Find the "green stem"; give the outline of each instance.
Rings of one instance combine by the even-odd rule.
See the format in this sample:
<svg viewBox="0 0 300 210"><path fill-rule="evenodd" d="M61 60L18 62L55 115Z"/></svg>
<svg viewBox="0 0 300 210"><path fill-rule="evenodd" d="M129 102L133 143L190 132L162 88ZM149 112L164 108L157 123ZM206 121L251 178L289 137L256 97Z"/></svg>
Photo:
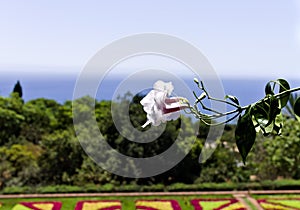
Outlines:
<svg viewBox="0 0 300 210"><path fill-rule="evenodd" d="M222 113L207 107L201 102L203 101L196 101L194 105L194 107L189 106L190 109L193 114L203 122L208 125L212 125L214 126L230 122L231 121L237 117L245 110L250 106L263 102L270 99L266 97L256 102L246 106L240 106L230 102L226 100L219 99L211 97L210 96L204 86L203 82L201 81L200 80L201 87L198 83L199 90L200 89L206 93L208 99L211 100L223 103L225 103L232 106L236 108L237 109L228 112ZM238 113L237 114L225 121L218 123L208 123L206 120L216 119L233 114L236 113ZM289 94L293 92L300 91L300 87L290 89L279 93L274 95L273 96L277 98ZM198 111L197 107L197 103L200 103L203 109L211 112L215 113L214 115L210 115L202 114Z"/></svg>
<svg viewBox="0 0 300 210"><path fill-rule="evenodd" d="M291 89L290 89L274 95L274 97L278 98L279 97L283 95L298 91L300 91L300 87L295 88ZM258 100L258 101L251 104L251 106L258 103L263 102L268 100L270 98L265 98ZM239 107L243 110L244 110L250 106L248 105L249 106Z"/></svg>
<svg viewBox="0 0 300 210"><path fill-rule="evenodd" d="M236 107L234 108L239 108L240 106L230 102L229 101L216 98L210 96L204 86L203 82L201 81L200 80L201 84L201 88L199 85L198 87L206 93L208 99L211 100L219 102L228 104L229 105Z"/></svg>

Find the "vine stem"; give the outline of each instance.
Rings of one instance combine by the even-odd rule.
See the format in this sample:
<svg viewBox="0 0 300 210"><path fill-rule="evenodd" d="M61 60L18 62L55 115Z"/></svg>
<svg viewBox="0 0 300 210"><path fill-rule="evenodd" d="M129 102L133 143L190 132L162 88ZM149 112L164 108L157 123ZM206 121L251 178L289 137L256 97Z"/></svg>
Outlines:
<svg viewBox="0 0 300 210"><path fill-rule="evenodd" d="M230 102L229 101L216 98L212 97L209 95L207 90L206 90L202 81L200 81L201 85L201 89L199 85L198 86L199 88L205 92L208 98L208 99L219 102L225 103L229 105L233 106L237 108L241 107L240 106Z"/></svg>
<svg viewBox="0 0 300 210"><path fill-rule="evenodd" d="M200 101L197 99L193 107L189 105L189 108L193 114L203 122L208 125L212 125L214 126L227 123L233 120L237 117L245 110L249 107L254 105L255 104L267 101L270 98L266 97L246 106L241 106L230 102L226 100L215 98L210 96L207 90L206 90L202 81L200 81L200 85L198 82L198 87L204 92L209 100L217 101L218 102L225 103L232 106L236 108L236 109L223 113L220 112L216 110L212 109L209 108L204 105L200 99ZM300 91L300 87L296 87L298 88L294 88L287 90L283 91L272 96L278 99L279 98L287 94L289 94L293 92ZM224 121L219 123L208 123L207 120L216 119L218 119L225 116L232 115L232 114L236 114L235 115L227 120ZM203 109L215 113L215 114L210 115L206 114L202 114L198 111L197 107L197 103L200 103Z"/></svg>
<svg viewBox="0 0 300 210"><path fill-rule="evenodd" d="M291 89L290 89L274 95L273 96L277 98L283 95L291 93L298 91L300 91L300 87L295 88ZM242 107L239 108L243 110L244 110L248 108L248 107L258 103L263 102L267 100L268 100L268 98L264 98L259 100L258 101L246 106Z"/></svg>

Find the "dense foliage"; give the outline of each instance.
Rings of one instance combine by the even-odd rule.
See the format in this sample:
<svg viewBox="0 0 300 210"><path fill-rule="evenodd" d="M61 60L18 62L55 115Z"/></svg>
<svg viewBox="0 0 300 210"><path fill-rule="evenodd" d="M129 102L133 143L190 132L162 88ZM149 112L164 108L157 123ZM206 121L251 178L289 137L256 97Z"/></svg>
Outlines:
<svg viewBox="0 0 300 210"><path fill-rule="evenodd" d="M72 101L66 101L63 105L51 99L41 98L24 102L19 93L14 92L8 97L0 97L0 190L6 187L21 186L68 185L97 185L101 186L109 184L113 185L132 184L146 185L157 184L169 185L176 183L229 182L247 182L253 176L259 180L265 180L281 178L300 179L300 122L290 117L284 117L285 125L280 136L271 136L267 138L258 135L253 149L257 155L250 153L246 166L244 166L235 143L235 125L226 125L225 130L216 150L210 159L205 164L198 164L198 158L209 128L206 124L200 124L198 135L195 143L192 149L182 162L168 172L154 177L142 179L131 179L117 176L102 169L87 156L81 147L75 135L72 117ZM160 153L170 146L175 140L181 124L188 128L192 128L195 124L191 119L184 116L177 120L168 123L164 132L156 141L146 145L129 141L118 132L113 122L111 114L111 101L96 101L95 113L99 128L105 135L105 139L113 148L126 155L137 157L149 157ZM130 120L135 127L139 129L147 119L139 102L139 96L132 98L127 95L118 102L121 107L123 102L130 103ZM80 113L83 117L88 114L85 104L95 99L88 97L83 97L74 102L80 104ZM108 164L115 164L115 167L123 167L113 160L108 160ZM187 138L193 138L195 134L191 131ZM132 165L129 170L136 170L136 166Z"/></svg>

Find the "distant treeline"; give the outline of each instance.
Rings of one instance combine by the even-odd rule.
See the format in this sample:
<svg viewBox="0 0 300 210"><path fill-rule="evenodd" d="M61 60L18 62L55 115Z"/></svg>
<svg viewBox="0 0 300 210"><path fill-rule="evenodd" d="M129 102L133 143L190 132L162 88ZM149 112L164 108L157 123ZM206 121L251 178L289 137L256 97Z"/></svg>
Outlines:
<svg viewBox="0 0 300 210"><path fill-rule="evenodd" d="M247 166L243 165L235 145L234 135L235 125L226 125L222 138L218 140L219 144L213 155L203 164L199 164L198 159L209 130L207 126L200 124L198 135L193 147L189 153L177 166L162 174L154 177L139 179L126 178L109 173L100 167L89 158L83 150L75 134L72 113L72 101L67 101L62 104L50 99L40 98L26 102L22 101L22 87L17 83L10 97L0 97L0 190L6 187L19 186L76 185L82 186L87 184L104 185L109 183L116 186L124 184L131 184L146 185L157 184L168 185L176 183L198 184L205 182L219 183L224 182L247 182L251 180L271 180L281 178L300 179L300 122L286 117L282 137L266 137L259 136L254 147L247 160ZM105 136L106 141L119 152L134 157L149 157L159 154L167 149L175 141L182 125L190 131L185 138L188 141L196 136L193 131L194 121L184 116L177 120L167 123L165 130L158 139L148 144L142 144L130 141L119 134L112 119L111 108L112 101L95 101L95 114L99 129ZM119 105L125 103L129 104L129 112L132 125L139 130L141 126L146 120L146 116L140 103L140 96L132 97L128 95L120 98ZM76 100L78 111L83 115L89 115L87 105L95 100L89 97L83 97ZM108 160L109 164L115 164L114 167L123 167L117 161ZM128 170L138 171L138 166L132 165ZM188 149L183 145L179 150ZM119 119L123 120L120 114Z"/></svg>

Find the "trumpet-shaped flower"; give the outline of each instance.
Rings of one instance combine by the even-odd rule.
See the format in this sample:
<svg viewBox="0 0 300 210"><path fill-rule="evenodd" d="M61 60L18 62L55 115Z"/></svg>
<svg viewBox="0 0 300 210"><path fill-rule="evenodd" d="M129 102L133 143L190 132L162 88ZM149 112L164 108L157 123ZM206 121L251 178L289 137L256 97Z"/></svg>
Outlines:
<svg viewBox="0 0 300 210"><path fill-rule="evenodd" d="M175 120L180 116L180 110L188 107L181 102L187 99L180 97L170 97L171 94L174 88L171 82L164 82L159 80L154 84L153 88L140 102L143 106L144 110L147 114L147 122L142 126L143 128L150 124L158 127L161 123L165 123L166 121Z"/></svg>

